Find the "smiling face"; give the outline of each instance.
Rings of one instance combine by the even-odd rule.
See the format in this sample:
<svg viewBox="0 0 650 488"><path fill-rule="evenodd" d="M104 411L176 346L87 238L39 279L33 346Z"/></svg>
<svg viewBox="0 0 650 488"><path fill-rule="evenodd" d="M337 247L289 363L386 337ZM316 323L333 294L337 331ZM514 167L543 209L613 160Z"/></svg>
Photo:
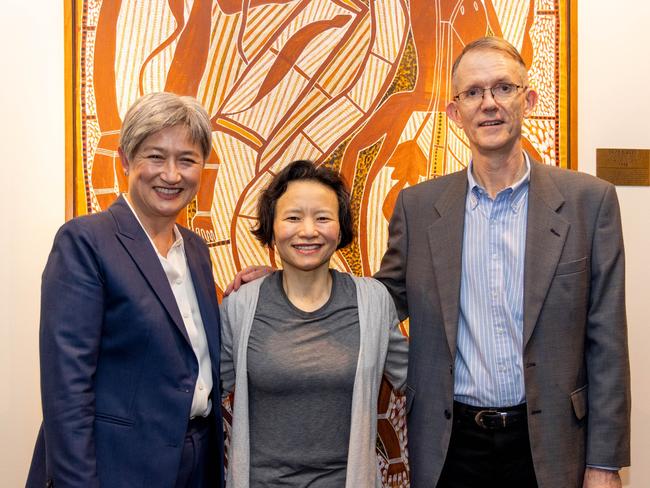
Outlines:
<svg viewBox="0 0 650 488"><path fill-rule="evenodd" d="M496 102L489 90L485 90L482 100L475 104L463 102L459 100L450 102L447 107L447 114L457 125L463 129L470 143L472 153L486 156L495 155L505 156L521 152L521 131L524 118L532 111L537 100L537 93L529 88L519 90L509 99L502 102ZM524 87L528 84L524 67L506 54L494 49L479 49L468 52L461 60L453 77L454 93L458 94L472 88L488 88L500 83L510 83Z"/></svg>
<svg viewBox="0 0 650 488"><path fill-rule="evenodd" d="M204 160L201 148L191 141L187 128L183 125L177 125L160 130L143 140L130 162L120 148L120 155L123 167L128 174L129 200L145 228L149 230L172 224L180 212L198 192Z"/></svg>
<svg viewBox="0 0 650 488"><path fill-rule="evenodd" d="M307 271L325 270L329 268L329 262L340 241L340 232L337 195L334 190L320 183L310 180L297 180L289 183L285 192L277 201L273 223L273 238L276 249L281 259L285 272L294 270Z"/></svg>

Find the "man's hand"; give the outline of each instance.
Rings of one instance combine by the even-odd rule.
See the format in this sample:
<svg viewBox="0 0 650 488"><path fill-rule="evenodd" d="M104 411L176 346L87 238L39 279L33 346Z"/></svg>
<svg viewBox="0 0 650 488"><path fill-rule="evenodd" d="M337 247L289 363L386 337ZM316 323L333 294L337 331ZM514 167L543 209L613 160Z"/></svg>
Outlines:
<svg viewBox="0 0 650 488"><path fill-rule="evenodd" d="M224 296L227 296L234 291L237 291L241 285L262 277L273 272L274 268L267 266L249 266L237 273L233 281L229 284L224 292Z"/></svg>
<svg viewBox="0 0 650 488"><path fill-rule="evenodd" d="M583 488L622 488L622 482L618 471L609 470L587 467L585 473Z"/></svg>

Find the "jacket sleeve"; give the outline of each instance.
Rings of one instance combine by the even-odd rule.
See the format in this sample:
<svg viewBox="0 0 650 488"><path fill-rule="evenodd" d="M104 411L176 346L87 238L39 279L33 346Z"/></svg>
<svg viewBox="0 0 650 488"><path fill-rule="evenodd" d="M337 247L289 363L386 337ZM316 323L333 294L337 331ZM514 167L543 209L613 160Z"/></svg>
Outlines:
<svg viewBox="0 0 650 488"><path fill-rule="evenodd" d="M40 356L41 384L48 477L53 480L55 486L68 487L98 487L94 432L95 402L94 378L99 352L104 311L104 289L102 275L90 233L80 222L73 220L61 228L56 237L42 279L40 333Z"/></svg>
<svg viewBox="0 0 650 488"><path fill-rule="evenodd" d="M398 196L394 210L389 225L389 233L387 249L382 259L380 268L374 277L383 283L388 290L394 301L400 321L408 318L408 306L406 290L406 271L407 265L408 231L407 218L404 206L404 193L402 190Z"/></svg>
<svg viewBox="0 0 650 488"><path fill-rule="evenodd" d="M625 272L624 251L619 207L614 187L608 184L601 202L595 226L591 260L591 281L585 356L589 387L588 396L587 465L622 467L630 464L630 379L625 304Z"/></svg>

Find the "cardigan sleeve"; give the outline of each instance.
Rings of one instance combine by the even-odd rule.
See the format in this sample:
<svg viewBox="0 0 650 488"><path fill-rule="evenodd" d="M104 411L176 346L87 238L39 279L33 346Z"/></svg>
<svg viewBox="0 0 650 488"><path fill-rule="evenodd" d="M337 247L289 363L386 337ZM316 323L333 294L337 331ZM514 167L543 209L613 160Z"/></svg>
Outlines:
<svg viewBox="0 0 650 488"><path fill-rule="evenodd" d="M235 366L233 356L233 336L232 323L230 313L230 307L228 307L229 297L225 297L220 307L221 327L221 343L220 366L221 392L224 398L234 390L235 382Z"/></svg>
<svg viewBox="0 0 650 488"><path fill-rule="evenodd" d="M400 329L396 310L393 301L386 290L386 307L389 311L390 323L388 346L386 360L384 370L384 374L395 390L399 391L403 391L406 383L407 370L408 366L408 341L407 337L403 335Z"/></svg>

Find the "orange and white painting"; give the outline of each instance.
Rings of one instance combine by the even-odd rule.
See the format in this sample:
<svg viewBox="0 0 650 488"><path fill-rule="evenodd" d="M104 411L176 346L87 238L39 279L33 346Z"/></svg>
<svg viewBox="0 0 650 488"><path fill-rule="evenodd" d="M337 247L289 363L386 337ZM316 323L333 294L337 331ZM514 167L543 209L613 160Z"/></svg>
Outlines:
<svg viewBox="0 0 650 488"><path fill-rule="evenodd" d="M181 219L210 245L216 287L222 291L236 272L249 264L279 265L273 252L261 247L251 235L258 193L283 166L295 159L310 159L338 170L348 182L353 199L357 237L352 245L336 254L334 267L360 275L370 275L377 270L386 245L388 221L400 189L466 167L471 156L465 135L447 120L444 110L450 95L450 68L465 44L484 35L504 37L519 49L529 69L530 82L540 94L540 103L524 125L524 146L535 158L547 164L569 166L570 113L569 8L566 1L535 0L67 0L74 19L73 60L73 121L75 214L104 210L127 187L117 156L120 123L127 109L142 94L161 90L197 97L210 113L213 127L212 152L204 171L200 192ZM378 445L385 486L408 486L402 398L389 403L386 397Z"/></svg>

